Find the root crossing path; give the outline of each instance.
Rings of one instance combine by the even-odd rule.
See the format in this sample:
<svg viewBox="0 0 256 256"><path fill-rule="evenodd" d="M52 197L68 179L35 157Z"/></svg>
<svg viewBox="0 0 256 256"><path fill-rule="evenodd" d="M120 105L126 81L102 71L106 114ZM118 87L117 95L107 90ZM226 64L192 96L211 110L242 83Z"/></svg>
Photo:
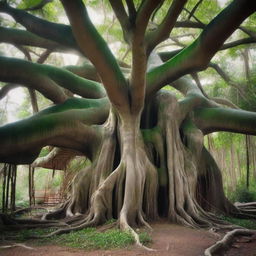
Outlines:
<svg viewBox="0 0 256 256"><path fill-rule="evenodd" d="M104 250L89 251L85 253L83 250L74 249L52 245L38 247L33 246L33 243L27 244L35 249L33 250L29 250L23 247L16 247L0 250L0 256L17 256L15 255L24 256L30 256L35 255L46 256L85 256L83 255L92 256L126 256L124 255L137 256L147 255L162 256L168 255L177 256L198 256L204 254L204 250L220 239L219 235L202 229L198 230L177 225L171 225L168 223L156 223L152 225L154 231L153 231L151 235L154 242L149 246L157 250L153 252L149 252L135 246L126 249ZM256 244L256 238L249 243L241 243L236 248L232 248L228 253L229 256L239 255L253 255ZM243 254L238 253L243 252Z"/></svg>

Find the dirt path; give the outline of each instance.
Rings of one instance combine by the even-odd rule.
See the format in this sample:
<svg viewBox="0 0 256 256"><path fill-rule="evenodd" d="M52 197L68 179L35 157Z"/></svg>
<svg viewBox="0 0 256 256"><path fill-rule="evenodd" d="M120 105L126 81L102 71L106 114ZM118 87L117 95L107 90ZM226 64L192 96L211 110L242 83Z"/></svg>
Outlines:
<svg viewBox="0 0 256 256"><path fill-rule="evenodd" d="M140 256L146 255L163 256L198 256L203 255L204 250L219 239L218 235L204 230L200 230L190 229L185 227L163 223L153 224L152 226L154 230L151 235L153 240L152 248L157 251L149 252L134 246L126 249L86 251L51 245L47 246L35 247L31 244L25 244L35 248L31 250L20 247L17 247L0 250L0 256L85 256ZM250 243L239 243L236 248L231 250L228 255L231 256L241 255L248 256L256 256L256 237L254 237Z"/></svg>

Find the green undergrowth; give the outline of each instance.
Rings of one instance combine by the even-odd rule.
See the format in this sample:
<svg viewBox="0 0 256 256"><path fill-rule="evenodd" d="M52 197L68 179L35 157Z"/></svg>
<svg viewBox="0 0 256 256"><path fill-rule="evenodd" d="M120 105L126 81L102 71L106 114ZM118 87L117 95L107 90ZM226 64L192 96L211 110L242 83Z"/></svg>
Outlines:
<svg viewBox="0 0 256 256"><path fill-rule="evenodd" d="M228 198L232 201L230 202L240 202L244 203L248 202L252 202L256 201L256 185L251 185L249 190L248 188L247 188L243 185L239 184L235 190L236 191L231 192L227 194Z"/></svg>
<svg viewBox="0 0 256 256"><path fill-rule="evenodd" d="M45 245L47 244L65 246L74 248L78 248L87 250L104 249L125 248L135 243L134 239L131 234L127 232L123 232L118 229L110 229L106 231L102 232L99 231L95 228L88 228L78 231L71 232L67 234L57 235L50 238L41 238L37 240L33 240L33 244L40 245ZM16 241L26 241L31 235L36 236L41 236L48 233L53 231L53 229L36 229L32 230L24 230L11 234L17 236ZM150 236L145 232L139 233L140 240L142 244L150 244L151 240Z"/></svg>
<svg viewBox="0 0 256 256"><path fill-rule="evenodd" d="M226 216L221 216L221 220L222 219L230 223L241 226L242 227L249 229L255 229L256 231L256 220L244 219L235 218Z"/></svg>

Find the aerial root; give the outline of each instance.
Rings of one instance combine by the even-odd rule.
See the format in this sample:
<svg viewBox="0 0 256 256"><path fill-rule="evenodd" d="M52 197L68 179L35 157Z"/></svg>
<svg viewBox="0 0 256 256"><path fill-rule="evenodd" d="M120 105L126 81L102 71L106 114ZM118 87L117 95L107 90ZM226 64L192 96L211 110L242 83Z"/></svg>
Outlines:
<svg viewBox="0 0 256 256"><path fill-rule="evenodd" d="M139 216L139 220L142 225L146 227L149 231L153 231L152 227L149 225L147 221L146 222L142 215L140 211Z"/></svg>
<svg viewBox="0 0 256 256"><path fill-rule="evenodd" d="M205 250L204 255L206 256L221 255L219 254L227 250L232 244L236 236L251 236L255 234L256 234L256 230L240 229L235 229L227 233L226 234L221 240L217 242L213 245Z"/></svg>
<svg viewBox="0 0 256 256"><path fill-rule="evenodd" d="M127 219L124 215L121 219L123 220L119 220L119 225L122 230L125 231L129 232L133 237L135 241L135 244L139 247L144 249L148 251L155 251L157 250L144 246L140 241L140 239L138 233L136 233L132 227L128 224ZM147 226L148 228L149 226L152 231L152 229L148 224ZM145 221L144 219L144 223L146 223Z"/></svg>
<svg viewBox="0 0 256 256"><path fill-rule="evenodd" d="M119 173L123 170L123 169L122 165L119 165L107 178L101 185L99 185L98 189L95 191L91 206L90 211L88 215L82 214L71 218L66 221L68 227L59 229L49 234L43 236L35 237L29 237L32 238L48 238L53 236L71 232L83 229L89 227L97 226L103 223L104 219L101 212L102 209L98 207L98 204L106 205L105 199L105 195L108 190L112 191L114 185Z"/></svg>

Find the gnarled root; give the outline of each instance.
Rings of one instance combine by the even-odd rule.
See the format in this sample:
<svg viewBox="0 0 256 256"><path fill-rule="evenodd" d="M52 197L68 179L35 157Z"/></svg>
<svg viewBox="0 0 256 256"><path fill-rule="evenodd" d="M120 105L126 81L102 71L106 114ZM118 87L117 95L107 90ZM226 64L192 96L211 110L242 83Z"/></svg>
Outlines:
<svg viewBox="0 0 256 256"><path fill-rule="evenodd" d="M256 230L240 229L236 229L227 233L221 240L217 242L213 245L205 250L204 255L207 256L220 255L228 249L232 244L236 236L251 236L255 234L256 234Z"/></svg>

